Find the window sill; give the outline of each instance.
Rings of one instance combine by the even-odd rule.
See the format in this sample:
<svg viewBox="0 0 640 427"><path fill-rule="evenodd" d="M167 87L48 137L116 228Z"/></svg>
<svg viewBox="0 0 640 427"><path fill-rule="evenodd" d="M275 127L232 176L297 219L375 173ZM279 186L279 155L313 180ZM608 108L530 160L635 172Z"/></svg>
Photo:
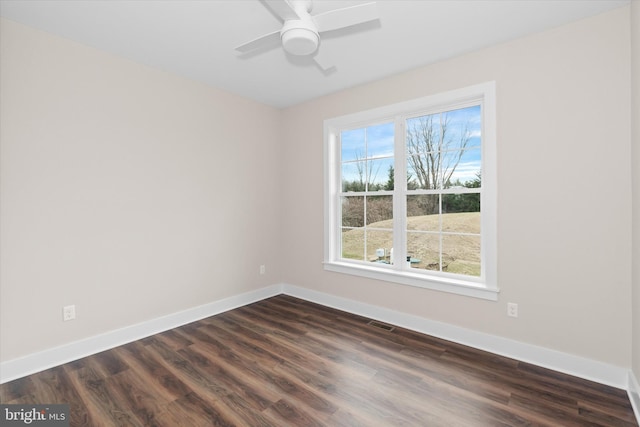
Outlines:
<svg viewBox="0 0 640 427"><path fill-rule="evenodd" d="M352 275L417 287L445 292L488 300L497 301L498 297L499 289L495 288L488 288L484 284L442 277L428 276L421 274L406 272L401 272L382 267L362 266L348 263L334 262L324 262L324 270Z"/></svg>

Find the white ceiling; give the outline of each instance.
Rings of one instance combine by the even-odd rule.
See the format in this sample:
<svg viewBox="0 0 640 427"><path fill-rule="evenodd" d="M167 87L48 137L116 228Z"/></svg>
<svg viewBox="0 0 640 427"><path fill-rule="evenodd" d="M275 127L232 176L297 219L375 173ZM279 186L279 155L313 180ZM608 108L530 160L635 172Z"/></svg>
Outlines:
<svg viewBox="0 0 640 427"><path fill-rule="evenodd" d="M630 0L415 0L411 1L391 0L377 1L380 22L358 26L355 31L336 31L322 38L320 49L334 60L335 71L324 74L310 58L292 57L279 48L244 56L238 55L233 48L263 34L281 29L281 23L260 0L131 0L1 0L0 16L164 70L209 84L276 107L284 107L484 47L554 27L628 4ZM312 14L366 2L362 1L315 0Z"/></svg>

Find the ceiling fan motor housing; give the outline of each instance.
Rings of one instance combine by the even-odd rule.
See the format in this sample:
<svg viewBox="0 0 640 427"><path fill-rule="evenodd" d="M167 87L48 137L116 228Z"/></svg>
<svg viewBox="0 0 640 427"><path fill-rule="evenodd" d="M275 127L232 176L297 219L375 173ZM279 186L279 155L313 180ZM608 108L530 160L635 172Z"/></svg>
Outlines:
<svg viewBox="0 0 640 427"><path fill-rule="evenodd" d="M303 56L312 54L317 50L320 38L318 33L310 17L304 17L303 19L286 21L280 33L282 44L286 52L295 55Z"/></svg>

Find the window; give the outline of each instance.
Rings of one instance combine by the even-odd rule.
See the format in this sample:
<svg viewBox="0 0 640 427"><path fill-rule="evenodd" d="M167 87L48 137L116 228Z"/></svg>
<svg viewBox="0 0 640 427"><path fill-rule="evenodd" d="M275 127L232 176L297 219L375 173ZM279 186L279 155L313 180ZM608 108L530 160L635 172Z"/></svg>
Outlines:
<svg viewBox="0 0 640 427"><path fill-rule="evenodd" d="M495 86L492 82L325 121L325 269L345 273L488 299L497 300L496 259Z"/></svg>

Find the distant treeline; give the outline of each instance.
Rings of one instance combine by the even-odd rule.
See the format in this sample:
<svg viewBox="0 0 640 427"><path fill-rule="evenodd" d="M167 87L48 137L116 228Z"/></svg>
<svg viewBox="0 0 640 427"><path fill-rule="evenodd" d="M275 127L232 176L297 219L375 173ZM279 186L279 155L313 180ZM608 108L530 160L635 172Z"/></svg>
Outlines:
<svg viewBox="0 0 640 427"><path fill-rule="evenodd" d="M368 184L360 180L343 181L343 192L367 192L366 198L362 195L344 197L342 203L342 225L346 227L362 227L365 223L365 210L367 224L393 219L393 200L391 195L375 195L377 191L389 191L394 189L393 174L393 168L390 168L388 181L383 184ZM441 213L480 212L480 193L463 193L459 194L409 195L407 201L407 213L408 217L437 214L442 209ZM479 172L474 180L463 182L458 180L444 184L444 189L465 188L481 188L481 177ZM407 188L412 191L421 187L409 175L407 181Z"/></svg>

